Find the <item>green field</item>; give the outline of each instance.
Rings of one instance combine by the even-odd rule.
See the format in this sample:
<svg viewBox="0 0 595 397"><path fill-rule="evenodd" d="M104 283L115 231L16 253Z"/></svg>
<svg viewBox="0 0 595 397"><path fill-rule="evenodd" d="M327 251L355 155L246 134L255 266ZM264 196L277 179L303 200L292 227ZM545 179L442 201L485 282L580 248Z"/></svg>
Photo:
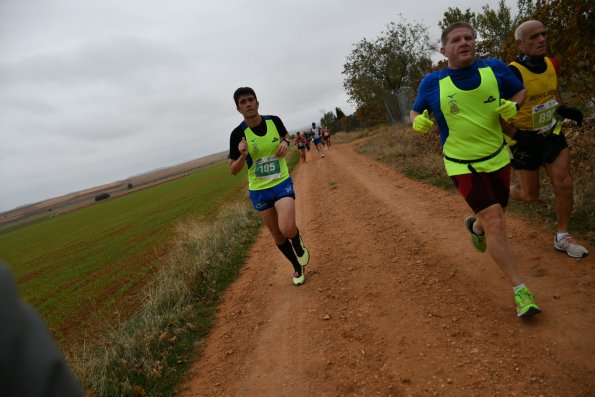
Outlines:
<svg viewBox="0 0 595 397"><path fill-rule="evenodd" d="M160 259L175 236L174 224L188 217L206 216L215 211L225 200L243 192L246 179L244 175L230 176L227 161L197 171L185 177L121 197L106 201L69 214L0 232L0 258L12 269L22 296L37 309L62 345L70 346L81 336L97 331L97 319L127 314L142 295L142 288L159 267Z"/></svg>

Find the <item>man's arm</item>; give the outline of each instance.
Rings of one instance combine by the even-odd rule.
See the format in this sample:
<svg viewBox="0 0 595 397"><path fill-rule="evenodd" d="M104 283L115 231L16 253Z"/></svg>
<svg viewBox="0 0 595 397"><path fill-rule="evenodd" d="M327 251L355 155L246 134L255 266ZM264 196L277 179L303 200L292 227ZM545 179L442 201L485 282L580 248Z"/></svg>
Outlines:
<svg viewBox="0 0 595 397"><path fill-rule="evenodd" d="M236 159L230 159L230 171L232 175L236 175L241 172L244 166L248 153L248 147L247 142L245 137L243 137L238 145L238 149L241 155Z"/></svg>
<svg viewBox="0 0 595 397"><path fill-rule="evenodd" d="M510 97L509 100L517 103L517 109L521 109L520 108L526 99L527 93L527 89L522 89ZM500 119L501 126L504 133L510 137L513 138L517 130L512 124L510 124L502 119Z"/></svg>
<svg viewBox="0 0 595 397"><path fill-rule="evenodd" d="M520 108L526 99L527 95L527 91L526 89L522 89L513 95L509 100L517 103L517 109Z"/></svg>
<svg viewBox="0 0 595 397"><path fill-rule="evenodd" d="M230 160L230 171L232 175L236 175L240 172L241 172L244 166L246 157L245 155L241 155L238 159L234 160Z"/></svg>

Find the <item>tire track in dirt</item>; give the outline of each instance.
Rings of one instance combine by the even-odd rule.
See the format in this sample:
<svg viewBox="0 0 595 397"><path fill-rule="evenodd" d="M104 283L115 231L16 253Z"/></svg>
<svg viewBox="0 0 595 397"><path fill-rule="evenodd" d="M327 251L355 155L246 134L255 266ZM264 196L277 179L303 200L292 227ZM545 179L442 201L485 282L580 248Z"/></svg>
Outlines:
<svg viewBox="0 0 595 397"><path fill-rule="evenodd" d="M298 225L311 254L306 285L296 288L291 285L291 268L263 229L238 280L231 286L222 303L217 323L207 341L203 356L192 367L183 396L349 396L502 395L589 396L595 388L595 306L593 287L595 262L592 257L577 261L551 251L551 233L508 216L509 235L522 272L545 312L528 322L516 318L509 284L487 255L474 253L462 222L469 209L457 195L411 181L388 167L356 153L353 145L338 145L322 160L310 151L310 162L297 168L294 179L297 201Z"/></svg>

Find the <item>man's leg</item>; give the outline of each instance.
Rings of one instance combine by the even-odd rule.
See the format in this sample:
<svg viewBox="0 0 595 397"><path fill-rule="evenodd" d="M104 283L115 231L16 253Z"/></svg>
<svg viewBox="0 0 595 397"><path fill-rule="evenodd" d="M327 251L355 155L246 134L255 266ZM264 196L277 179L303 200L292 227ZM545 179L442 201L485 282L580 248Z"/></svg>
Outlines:
<svg viewBox="0 0 595 397"><path fill-rule="evenodd" d="M527 288L523 282L518 270L514 257L507 242L504 212L500 204L494 204L477 213L478 220L476 227L484 230L489 239L489 243L487 249L490 255L506 276L511 284L515 295L515 302L517 306L517 316L522 317L530 316L540 312L540 309L535 302L534 296Z"/></svg>
<svg viewBox="0 0 595 397"><path fill-rule="evenodd" d="M570 256L574 258L581 258L590 254L586 248L576 243L574 239L569 233L570 218L573 205L573 180L571 175L570 158L569 148L564 148L552 163L545 165L553 187L555 196L555 207L557 218L557 233L554 242L554 249L559 252L565 252Z"/></svg>
<svg viewBox="0 0 595 397"><path fill-rule="evenodd" d="M278 217L276 209L274 207L258 212L258 213L270 232L276 244L280 245L286 240L286 236L282 232L279 227Z"/></svg>
<svg viewBox="0 0 595 397"><path fill-rule="evenodd" d="M510 196L516 200L528 202L536 201L539 196L540 190L539 169L535 170L519 170L514 170L518 182L510 186Z"/></svg>
<svg viewBox="0 0 595 397"><path fill-rule="evenodd" d="M292 242L284 233L280 226L282 222L284 228L291 227L291 222L287 223L287 211L291 205L286 204L287 200L294 202L292 198L287 197L277 201L278 202L283 200L285 203L281 206L285 209L281 211L283 216L279 217L278 211L276 207L270 208L259 212L259 214L267 226L273 237L278 248L290 262L294 270L293 279L294 285L302 285L305 281L304 268L294 250L294 247ZM295 228L295 235L297 235L297 227L295 227L295 220L294 218L293 225Z"/></svg>
<svg viewBox="0 0 595 397"><path fill-rule="evenodd" d="M278 228L283 235L288 238L293 238L297 233L297 229L295 217L295 200L291 197L283 197L275 202L274 207L277 215L278 223Z"/></svg>
<svg viewBox="0 0 595 397"><path fill-rule="evenodd" d="M545 166L552 184L555 196L555 208L557 217L558 233L568 232L569 228L570 216L573 205L573 182L571 174L570 157L569 149L565 147L559 154L553 162Z"/></svg>
<svg viewBox="0 0 595 397"><path fill-rule="evenodd" d="M494 204L477 213L478 221L476 228L484 231L488 238L487 251L492 258L504 273L513 287L522 284L522 279L517 268L516 263L506 237L506 227L505 223L504 212L500 204Z"/></svg>
<svg viewBox="0 0 595 397"><path fill-rule="evenodd" d="M324 158L324 152L322 148L322 144L321 143L317 143L316 146L318 151L322 158Z"/></svg>

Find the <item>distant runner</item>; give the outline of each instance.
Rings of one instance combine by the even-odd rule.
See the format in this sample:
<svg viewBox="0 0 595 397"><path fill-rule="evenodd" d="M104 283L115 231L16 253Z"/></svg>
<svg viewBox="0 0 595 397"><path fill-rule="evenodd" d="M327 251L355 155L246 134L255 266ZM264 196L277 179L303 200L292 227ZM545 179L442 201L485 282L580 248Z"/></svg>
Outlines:
<svg viewBox="0 0 595 397"><path fill-rule="evenodd" d="M297 132L295 142L295 146L296 144L298 149L300 153L301 164L302 163L306 163L306 151L307 139L303 136L302 136L300 132Z"/></svg>
<svg viewBox="0 0 595 397"><path fill-rule="evenodd" d="M329 150L331 149L331 141L330 132L328 128L328 127L325 126L322 130L322 137L323 141Z"/></svg>
<svg viewBox="0 0 595 397"><path fill-rule="evenodd" d="M243 115L244 121L232 131L230 138L230 170L233 175L237 175L247 163L248 169L249 193L254 207L272 235L279 249L292 264L294 271L292 282L295 286L305 283L305 267L309 261L309 253L304 245L296 224L295 213L295 196L285 157L290 142L286 137L288 133L280 118L276 116L262 116L258 113L259 103L253 89L249 87L239 87L233 95L237 110Z"/></svg>
<svg viewBox="0 0 595 397"><path fill-rule="evenodd" d="M321 158L324 158L324 153L322 149L322 145L320 128L316 127L316 125L313 121L312 125L311 132L316 149L318 152Z"/></svg>

